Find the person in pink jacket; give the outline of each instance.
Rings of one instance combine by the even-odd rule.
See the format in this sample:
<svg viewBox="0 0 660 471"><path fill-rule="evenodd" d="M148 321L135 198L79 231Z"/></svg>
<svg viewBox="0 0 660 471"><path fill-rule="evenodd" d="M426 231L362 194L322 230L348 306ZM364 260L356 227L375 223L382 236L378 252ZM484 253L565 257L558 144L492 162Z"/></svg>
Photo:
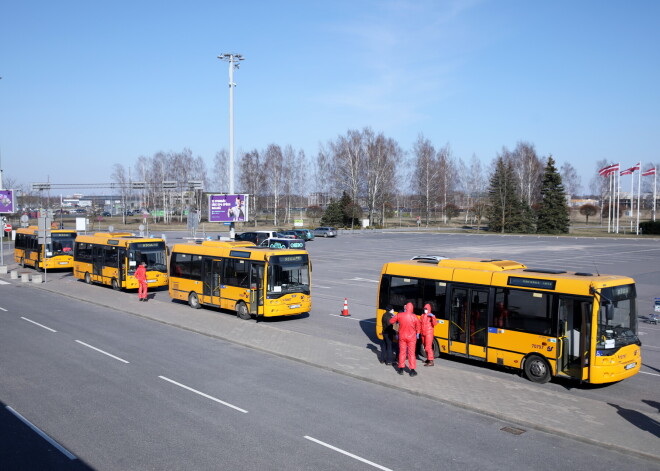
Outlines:
<svg viewBox="0 0 660 471"><path fill-rule="evenodd" d="M139 284L138 293L139 301L147 301L148 299L147 289L146 264L144 261L138 267L135 272L135 276Z"/></svg>
<svg viewBox="0 0 660 471"><path fill-rule="evenodd" d="M433 349L434 331L434 327L439 323L435 316L431 311L431 306L427 303L424 307L424 312L420 318L421 328L421 335L424 348L426 352L426 356L427 360L425 361L424 366L434 366L434 353Z"/></svg>
<svg viewBox="0 0 660 471"><path fill-rule="evenodd" d="M404 312L398 313L389 320L390 324L394 324L398 322L399 326L398 332L399 342L398 369L398 374L403 375L403 370L405 366L406 356L408 359L408 363L410 370L410 376L416 376L416 351L415 353L416 342L420 334L420 323L418 317L414 314L412 303L407 303L404 308Z"/></svg>

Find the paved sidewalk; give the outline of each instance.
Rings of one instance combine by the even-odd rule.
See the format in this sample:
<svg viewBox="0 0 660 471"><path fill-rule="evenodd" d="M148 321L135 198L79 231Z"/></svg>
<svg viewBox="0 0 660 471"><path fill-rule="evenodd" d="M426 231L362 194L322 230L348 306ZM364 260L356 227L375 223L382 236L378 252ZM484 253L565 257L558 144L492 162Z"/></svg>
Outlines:
<svg viewBox="0 0 660 471"><path fill-rule="evenodd" d="M418 377L400 376L393 369L379 364L372 350L299 333L283 330L272 324L244 321L233 316L208 309L193 310L186 305L171 301L166 291L160 291L147 303L138 303L136 294L118 293L108 288L87 285L70 276L57 278L53 276L41 284L26 283L25 286L42 289L154 320L238 344L348 376L436 400L493 417L523 427L532 428L584 442L655 460L660 461L660 425L659 414L646 414L636 410L624 409L616 405L541 388L535 385L501 380L497 377L443 366L443 361L436 361L436 367L429 370L423 368Z"/></svg>

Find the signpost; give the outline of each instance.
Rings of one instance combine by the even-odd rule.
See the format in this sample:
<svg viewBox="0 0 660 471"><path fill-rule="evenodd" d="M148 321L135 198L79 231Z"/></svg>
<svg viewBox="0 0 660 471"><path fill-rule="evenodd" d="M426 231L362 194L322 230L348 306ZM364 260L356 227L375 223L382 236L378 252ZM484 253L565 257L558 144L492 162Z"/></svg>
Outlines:
<svg viewBox="0 0 660 471"><path fill-rule="evenodd" d="M52 217L49 210L46 215L38 217L38 233L37 235L39 244L43 244L45 247L44 253L44 257L47 257L52 254L52 244L51 231ZM45 259L43 262L44 266L44 283L47 279L47 267Z"/></svg>

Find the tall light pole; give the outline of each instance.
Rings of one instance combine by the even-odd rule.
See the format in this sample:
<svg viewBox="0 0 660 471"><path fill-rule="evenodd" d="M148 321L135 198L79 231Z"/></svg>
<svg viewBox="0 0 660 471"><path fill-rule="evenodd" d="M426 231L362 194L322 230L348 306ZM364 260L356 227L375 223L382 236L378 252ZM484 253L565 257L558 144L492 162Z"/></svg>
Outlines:
<svg viewBox="0 0 660 471"><path fill-rule="evenodd" d="M239 68L240 61L245 60L241 54L233 53L222 53L218 58L229 63L229 194L234 194L234 125L233 102L233 90L236 85L233 80L233 74L234 68ZM235 233L234 222L230 222L230 238L234 239Z"/></svg>

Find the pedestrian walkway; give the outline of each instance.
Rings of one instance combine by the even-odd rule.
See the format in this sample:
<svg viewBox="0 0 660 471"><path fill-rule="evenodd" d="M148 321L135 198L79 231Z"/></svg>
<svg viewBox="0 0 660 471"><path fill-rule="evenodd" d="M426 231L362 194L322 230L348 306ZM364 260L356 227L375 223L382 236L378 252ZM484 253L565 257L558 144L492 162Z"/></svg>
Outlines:
<svg viewBox="0 0 660 471"><path fill-rule="evenodd" d="M493 417L521 428L531 428L634 455L660 461L660 421L657 414L652 415L603 402L543 388L530 383L517 383L495 376L441 366L443 362L436 362L437 366L414 378L396 375L394 370L378 363L372 350L295 332L283 330L272 324L247 321L209 309L193 310L183 304L171 301L167 291L151 292L149 303L140 303L136 294L119 293L108 288L84 284L71 276L50 278L48 283L29 285L29 289L42 289L228 341L261 351L351 377L432 399Z"/></svg>

